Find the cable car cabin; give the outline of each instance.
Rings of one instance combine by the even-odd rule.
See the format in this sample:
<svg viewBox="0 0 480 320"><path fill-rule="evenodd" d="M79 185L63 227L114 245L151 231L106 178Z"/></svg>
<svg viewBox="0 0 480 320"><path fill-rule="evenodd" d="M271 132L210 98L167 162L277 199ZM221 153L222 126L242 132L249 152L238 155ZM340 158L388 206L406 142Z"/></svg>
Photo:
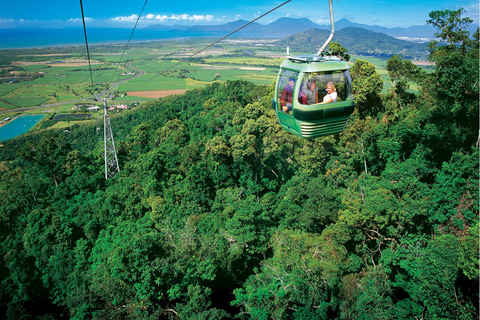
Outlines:
<svg viewBox="0 0 480 320"><path fill-rule="evenodd" d="M323 57L311 56L309 57L290 57L281 64L277 80L273 103L279 123L283 129L302 138L307 139L336 134L342 132L346 127L349 117L354 110L354 105L349 67L347 62L331 56Z"/></svg>

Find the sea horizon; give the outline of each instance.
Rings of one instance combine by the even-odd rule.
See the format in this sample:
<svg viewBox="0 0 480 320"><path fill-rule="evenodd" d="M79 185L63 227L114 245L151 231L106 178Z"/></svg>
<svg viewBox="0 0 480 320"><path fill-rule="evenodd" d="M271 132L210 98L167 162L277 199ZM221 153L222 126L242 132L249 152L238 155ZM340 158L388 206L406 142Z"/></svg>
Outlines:
<svg viewBox="0 0 480 320"><path fill-rule="evenodd" d="M74 46L85 46L84 28L74 27L59 29L40 29L25 28L1 29L0 36L0 50L23 49L29 49L51 47ZM188 38L198 38L202 37L207 38L219 38L227 35L219 32L207 32L175 31L167 31L136 29L129 43L161 41ZM132 29L110 28L88 28L87 34L88 45L113 44L126 44L131 35ZM257 34L242 34L242 37L253 37L257 38L262 36Z"/></svg>

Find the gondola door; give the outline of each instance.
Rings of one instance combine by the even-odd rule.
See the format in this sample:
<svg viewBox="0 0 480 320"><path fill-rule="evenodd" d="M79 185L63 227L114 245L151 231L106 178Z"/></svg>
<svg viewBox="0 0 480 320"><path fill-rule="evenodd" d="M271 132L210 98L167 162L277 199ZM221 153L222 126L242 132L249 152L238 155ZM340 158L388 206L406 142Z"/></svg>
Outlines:
<svg viewBox="0 0 480 320"><path fill-rule="evenodd" d="M293 116L294 101L295 97L296 87L298 84L298 78L299 72L295 70L285 69L281 69L278 76L275 101L274 105L276 109L277 117L281 126L286 130L292 133L296 134L296 125L295 120Z"/></svg>

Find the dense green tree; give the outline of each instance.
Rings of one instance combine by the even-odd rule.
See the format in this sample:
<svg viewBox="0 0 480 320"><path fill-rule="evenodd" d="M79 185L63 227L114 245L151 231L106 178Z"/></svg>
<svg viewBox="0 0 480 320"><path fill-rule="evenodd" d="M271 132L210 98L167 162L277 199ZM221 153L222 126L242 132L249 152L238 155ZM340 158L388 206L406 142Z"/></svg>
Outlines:
<svg viewBox="0 0 480 320"><path fill-rule="evenodd" d="M336 300L332 295L337 286L342 267L346 261L346 255L342 249L333 239L313 234L284 230L275 234L272 239L272 245L274 252L273 257L262 262L260 269L246 281L245 288L236 290L236 299L233 303L241 305L250 319L308 319L312 317L319 319L330 319L329 315L335 308Z"/></svg>
<svg viewBox="0 0 480 320"><path fill-rule="evenodd" d="M275 85L258 86L246 81L219 83L143 104L135 111L112 116L122 170L112 179L104 181L102 147L94 125L74 127L68 134L51 130L7 143L8 149L1 157L7 162L0 179L0 318L12 319L298 319L478 319L478 215L478 96L478 49L478 32L472 39L464 32L465 22L456 10L432 13L431 23L439 28L443 46L430 45L436 69L428 75L398 55L388 60L387 69L395 86L385 95L380 94L383 82L372 64L358 59L351 70L357 109L342 134L311 140L300 139L280 129L271 106Z"/></svg>
<svg viewBox="0 0 480 320"><path fill-rule="evenodd" d="M343 47L337 42L331 42L329 45L329 50L330 50L332 55L337 55L342 57L347 61L351 60L350 59L350 55L347 53L348 51L347 49Z"/></svg>
<svg viewBox="0 0 480 320"><path fill-rule="evenodd" d="M473 21L469 18L461 15L465 11L461 8L455 11L448 10L430 12L430 18L427 22L438 29L436 36L447 45L439 46L435 40L430 43L430 60L437 63L433 77L432 90L434 92L438 107L435 116L453 118L454 122L460 126L456 128L450 128L447 123L440 123L443 130L454 136L464 147L468 148L478 140L479 82L479 35L478 28L472 39L465 27Z"/></svg>
<svg viewBox="0 0 480 320"><path fill-rule="evenodd" d="M409 81L416 82L417 85L421 84L422 79L427 75L418 67L408 60L402 60L401 56L395 55L387 61L386 71L388 71L390 79L392 82L392 93L398 102L400 109L403 109L405 105L409 105L413 103L416 97L416 95L408 91L409 87Z"/></svg>
<svg viewBox="0 0 480 320"><path fill-rule="evenodd" d="M366 60L358 59L350 70L353 86L353 92L356 105L356 109L359 116L364 117L374 115L382 111L383 107L379 95L383 87L383 81L379 74L375 70L375 66Z"/></svg>

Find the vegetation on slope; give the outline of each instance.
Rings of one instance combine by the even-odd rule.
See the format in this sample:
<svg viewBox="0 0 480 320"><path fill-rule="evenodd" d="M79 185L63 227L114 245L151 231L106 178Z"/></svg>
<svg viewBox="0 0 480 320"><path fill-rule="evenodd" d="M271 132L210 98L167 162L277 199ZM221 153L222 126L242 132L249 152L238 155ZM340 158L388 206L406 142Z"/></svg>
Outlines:
<svg viewBox="0 0 480 320"><path fill-rule="evenodd" d="M423 60L428 56L427 45L425 44L411 42L397 39L382 33L375 32L360 28L348 27L335 32L334 41L339 43L348 48L351 54L371 56L369 55L389 57L395 54L400 54L406 58ZM313 28L301 33L297 33L276 42L280 46L290 46L292 49L304 51L315 51L319 49L319 45L323 44L330 33L329 31Z"/></svg>

